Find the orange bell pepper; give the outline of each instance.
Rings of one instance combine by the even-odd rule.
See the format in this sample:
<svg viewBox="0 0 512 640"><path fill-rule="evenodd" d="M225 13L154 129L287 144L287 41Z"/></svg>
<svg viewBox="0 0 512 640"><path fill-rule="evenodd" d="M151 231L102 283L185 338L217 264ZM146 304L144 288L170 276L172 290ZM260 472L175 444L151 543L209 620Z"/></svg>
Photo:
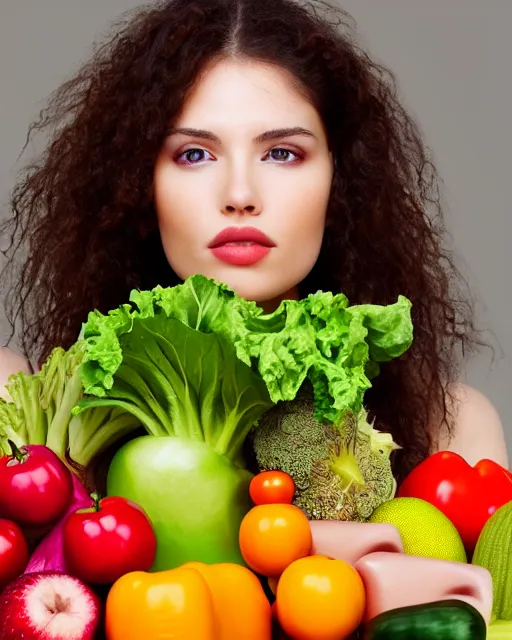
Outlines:
<svg viewBox="0 0 512 640"><path fill-rule="evenodd" d="M225 563L209 565L192 561L176 569L153 573L133 572L126 574L114 583L107 598L106 609L106 635L108 640L167 640L171 638L187 640L272 640L272 622L271 607L258 579L250 570L240 565Z"/></svg>

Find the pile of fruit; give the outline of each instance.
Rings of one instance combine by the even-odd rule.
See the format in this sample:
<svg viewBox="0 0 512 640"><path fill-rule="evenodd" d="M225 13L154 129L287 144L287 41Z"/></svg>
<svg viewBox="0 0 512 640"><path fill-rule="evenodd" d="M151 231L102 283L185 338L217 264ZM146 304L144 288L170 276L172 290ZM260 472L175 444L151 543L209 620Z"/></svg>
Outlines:
<svg viewBox="0 0 512 640"><path fill-rule="evenodd" d="M189 562L167 570L152 571L158 543L150 520L140 506L120 496L84 496L84 508L71 507L75 477L62 461L46 446L33 445L19 449L11 442L12 454L0 459L0 636L4 640L97 640L132 640L171 637L199 640L289 640L340 640L359 637L368 640L414 638L421 640L512 638L512 592L507 585L512 574L512 474L487 460L471 468L456 455L445 452L432 456L418 466L403 484L397 497L376 508L369 524L345 523L359 527L394 525L400 535L400 547L350 560L350 549L333 558L315 550L312 522L293 502L296 490L292 477L281 471L260 472L250 481L249 492L252 505L239 527L239 545L245 564ZM379 562L395 561L398 553L403 558L422 557L433 563L465 563L470 552L473 564L491 573L493 589L492 616L463 595L380 610L378 599ZM35 570L29 563L29 542L54 528L60 522L65 571ZM478 501L486 504L487 517L478 522L470 515L478 511ZM493 493L473 493L477 481L494 489ZM450 479L448 470L464 464ZM438 486L452 487L443 497ZM423 566L411 564L408 572Z"/></svg>

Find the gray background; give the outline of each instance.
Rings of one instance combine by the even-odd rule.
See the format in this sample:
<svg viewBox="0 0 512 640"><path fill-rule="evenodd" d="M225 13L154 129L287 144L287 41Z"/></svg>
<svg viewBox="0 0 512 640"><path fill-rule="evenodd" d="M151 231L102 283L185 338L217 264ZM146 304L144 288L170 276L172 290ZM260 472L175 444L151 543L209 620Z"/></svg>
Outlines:
<svg viewBox="0 0 512 640"><path fill-rule="evenodd" d="M356 19L362 42L375 56L395 71L405 100L420 122L444 179L449 224L460 262L478 300L478 319L498 348L494 361L487 350L468 364L465 380L483 391L497 407L503 420L512 458L512 357L511 248L512 228L509 203L512 179L512 76L510 69L512 58L512 0L338 0ZM24 143L28 124L43 106L45 97L87 57L92 44L119 14L140 4L139 0L0 0L0 76L2 97L0 103L0 200L2 214L19 165L17 159ZM0 312L0 340L6 330Z"/></svg>

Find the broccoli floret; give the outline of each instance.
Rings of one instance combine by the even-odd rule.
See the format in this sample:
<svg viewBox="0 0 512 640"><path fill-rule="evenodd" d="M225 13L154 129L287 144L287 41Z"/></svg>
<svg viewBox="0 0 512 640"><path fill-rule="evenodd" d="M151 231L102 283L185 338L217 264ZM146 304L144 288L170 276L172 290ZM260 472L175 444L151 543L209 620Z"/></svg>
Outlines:
<svg viewBox="0 0 512 640"><path fill-rule="evenodd" d="M389 434L378 432L368 423L366 410L356 416L347 414L341 425L322 424L315 419L313 398L307 387L302 390L295 400L281 403L262 417L259 424L251 434L251 443L259 470L283 470L293 477L297 489L294 502L311 519L367 521L375 509L384 502L393 498L396 492L396 482L391 471L390 454L397 447Z"/></svg>
<svg viewBox="0 0 512 640"><path fill-rule="evenodd" d="M314 460L327 458L328 454L328 444L320 424L311 418L309 413L310 405L309 398L300 392L293 402L281 402L274 408L270 410L260 419L259 424L252 433L252 443L257 463L261 470L284 470L292 476L299 491L304 491L308 488Z"/></svg>

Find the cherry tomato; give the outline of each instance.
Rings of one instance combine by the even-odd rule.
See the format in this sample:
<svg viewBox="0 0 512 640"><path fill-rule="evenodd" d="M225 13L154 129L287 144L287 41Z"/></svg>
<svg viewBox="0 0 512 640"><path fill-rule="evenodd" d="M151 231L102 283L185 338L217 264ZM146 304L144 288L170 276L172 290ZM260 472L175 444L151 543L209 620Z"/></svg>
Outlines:
<svg viewBox="0 0 512 640"><path fill-rule="evenodd" d="M250 496L255 505L270 504L277 503L288 504L292 503L295 492L295 484L293 478L288 474L284 472L275 470L277 471L265 471L258 474L252 479L249 488Z"/></svg>
<svg viewBox="0 0 512 640"><path fill-rule="evenodd" d="M0 519L0 591L12 581L24 572L27 566L29 558L28 546L22 531L20 527L12 521Z"/></svg>
<svg viewBox="0 0 512 640"><path fill-rule="evenodd" d="M153 564L156 554L157 541L151 522L141 507L125 498L113 496L99 500L98 496L93 493L93 507L75 511L65 522L63 534L64 555L68 571L73 575L89 584L112 584L124 574L135 571L148 571Z"/></svg>
<svg viewBox="0 0 512 640"><path fill-rule="evenodd" d="M284 632L296 640L338 640L349 637L358 628L362 621L366 604L366 595L363 581L356 570L349 564L343 561L314 555L297 560L285 569L278 582L276 598L276 612L279 623Z"/></svg>
<svg viewBox="0 0 512 640"><path fill-rule="evenodd" d="M0 458L0 516L11 520L23 527L40 527L54 522L61 516L71 503L73 492L72 478L71 473L57 455L45 445L28 445L19 449L10 443L13 454Z"/></svg>
<svg viewBox="0 0 512 640"><path fill-rule="evenodd" d="M309 554L312 548L312 532L307 517L298 507L288 504L268 504L253 507L246 515L241 524L239 534L239 540L241 552L246 562L255 572L267 577L279 576L290 563Z"/></svg>

